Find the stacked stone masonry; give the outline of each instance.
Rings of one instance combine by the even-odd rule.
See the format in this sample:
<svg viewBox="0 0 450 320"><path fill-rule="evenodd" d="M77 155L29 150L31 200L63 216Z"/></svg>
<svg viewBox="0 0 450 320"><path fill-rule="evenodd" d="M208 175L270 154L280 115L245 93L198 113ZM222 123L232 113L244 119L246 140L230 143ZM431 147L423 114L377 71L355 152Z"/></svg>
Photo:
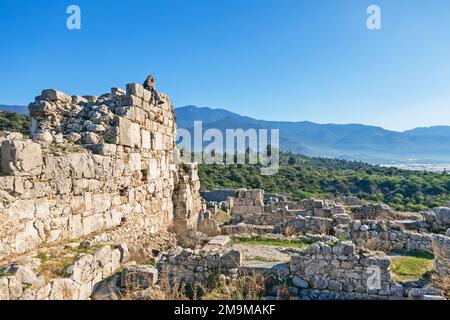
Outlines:
<svg viewBox="0 0 450 320"><path fill-rule="evenodd" d="M56 90L44 90L29 107L32 125L30 140L18 134L12 134L1 141L0 209L0 260L19 254L35 252L37 248L61 241L81 238L107 230L115 230L108 234L114 241L126 240L131 244L142 238L143 233L153 234L171 227L174 215L174 199L194 197L193 203L189 205L190 217L198 216L199 183L195 165L189 168L188 172L180 175L176 162L176 150L175 146L176 128L173 109L169 97L159 93L159 99L164 103L157 105L151 92L136 84L128 84L125 92L116 88L101 97L70 97Z"/></svg>

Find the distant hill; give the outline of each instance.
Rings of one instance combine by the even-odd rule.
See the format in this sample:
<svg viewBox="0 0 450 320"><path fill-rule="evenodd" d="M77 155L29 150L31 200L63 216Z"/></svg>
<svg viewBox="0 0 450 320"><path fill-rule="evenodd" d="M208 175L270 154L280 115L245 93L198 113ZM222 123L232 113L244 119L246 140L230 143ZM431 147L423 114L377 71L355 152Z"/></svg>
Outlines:
<svg viewBox="0 0 450 320"><path fill-rule="evenodd" d="M9 105L0 105L0 111L8 111L15 112L21 115L28 114L28 108L27 106Z"/></svg>
<svg viewBox="0 0 450 320"><path fill-rule="evenodd" d="M282 150L309 156L328 157L351 160L363 161L371 163L405 163L409 162L434 163L450 163L450 126L439 126L427 128L419 128L403 132L390 131L379 127L357 124L318 124L306 121L299 122L277 121L265 121L239 115L223 109L199 108L192 105L175 109L178 127L192 130L194 120L202 120L204 130L211 128L219 129L225 134L225 129L280 129L280 142Z"/></svg>

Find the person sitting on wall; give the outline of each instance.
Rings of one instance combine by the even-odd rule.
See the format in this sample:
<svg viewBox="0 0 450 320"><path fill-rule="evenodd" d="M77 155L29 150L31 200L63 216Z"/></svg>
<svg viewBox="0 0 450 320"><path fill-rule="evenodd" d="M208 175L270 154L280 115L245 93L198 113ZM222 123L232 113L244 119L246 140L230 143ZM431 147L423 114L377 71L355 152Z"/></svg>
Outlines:
<svg viewBox="0 0 450 320"><path fill-rule="evenodd" d="M155 80L153 76L151 75L149 75L146 79L143 85L145 89L149 90L152 94L152 96L154 100L156 105L160 105L164 104L164 101L161 100L158 93L157 92L155 86Z"/></svg>

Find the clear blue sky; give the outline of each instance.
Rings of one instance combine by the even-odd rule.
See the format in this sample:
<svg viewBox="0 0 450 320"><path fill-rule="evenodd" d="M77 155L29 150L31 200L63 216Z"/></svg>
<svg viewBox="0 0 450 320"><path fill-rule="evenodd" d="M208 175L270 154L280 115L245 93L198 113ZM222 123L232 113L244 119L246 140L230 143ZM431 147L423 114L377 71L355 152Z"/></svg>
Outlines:
<svg viewBox="0 0 450 320"><path fill-rule="evenodd" d="M389 129L402 130L419 126L450 125L450 1L446 0L144 0L115 1L110 0L0 0L0 104L27 104L44 88L56 88L71 94L103 94L113 86L123 86L127 82L142 82L147 73L154 73L160 90L171 96L175 106L194 104L199 106L220 107L259 119L300 121L307 120L323 123L360 123L378 125ZM82 30L70 32L66 27L66 8L71 4L80 5L82 12ZM366 9L372 3L382 8L382 31L371 31L366 28Z"/></svg>

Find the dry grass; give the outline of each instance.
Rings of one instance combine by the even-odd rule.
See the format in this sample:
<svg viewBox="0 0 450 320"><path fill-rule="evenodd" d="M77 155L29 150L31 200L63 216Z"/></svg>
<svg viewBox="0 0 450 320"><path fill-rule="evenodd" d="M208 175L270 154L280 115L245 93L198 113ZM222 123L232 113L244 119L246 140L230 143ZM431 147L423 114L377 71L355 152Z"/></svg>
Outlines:
<svg viewBox="0 0 450 320"><path fill-rule="evenodd" d="M194 250L199 248L205 244L206 244L207 240L207 238L200 236L197 232L193 231L183 235L179 235L177 238L177 244L183 248L193 249Z"/></svg>
<svg viewBox="0 0 450 320"><path fill-rule="evenodd" d="M205 292L201 298L201 300L236 300L240 301L251 300L260 300L266 291L268 280L268 276L259 272L248 273L243 270L240 270L239 277L235 278L221 279L218 274L212 277L210 284L206 288Z"/></svg>
<svg viewBox="0 0 450 320"><path fill-rule="evenodd" d="M39 267L38 272L43 275L45 279L49 280L57 278L64 278L70 276L67 272L68 267L72 265L81 255L86 254L93 254L95 250L96 250L103 246L104 244L97 243L87 248L83 248L79 247L75 248L66 247L62 248L54 248L50 250L38 252L36 257L39 258L41 263Z"/></svg>
<svg viewBox="0 0 450 320"><path fill-rule="evenodd" d="M444 296L448 299L450 299L450 276L442 277L444 276L439 276L435 274L431 276L431 281L434 287L438 288L442 290L443 290Z"/></svg>
<svg viewBox="0 0 450 320"><path fill-rule="evenodd" d="M213 274L207 284L197 283L191 285L174 281L170 278L168 267L163 267L160 274L159 285L143 291L148 293L140 297L139 287L117 298L121 300L168 300L172 301L201 300L260 300L263 295L266 291L267 276L261 273L243 274L238 279L224 279L220 277L218 273Z"/></svg>
<svg viewBox="0 0 450 320"><path fill-rule="evenodd" d="M130 251L130 254L129 261L135 261L137 265L138 264L145 265L151 264L149 265L155 265L155 259L149 255L149 253L144 249L143 248L139 249Z"/></svg>
<svg viewBox="0 0 450 320"><path fill-rule="evenodd" d="M286 225L283 229L283 235L286 237L291 237L299 234L299 233L294 227L290 225Z"/></svg>
<svg viewBox="0 0 450 320"><path fill-rule="evenodd" d="M46 280L49 280L57 278L64 278L69 276L67 272L68 267L75 262L78 255L74 254L68 255L69 254L64 255L56 256L50 254L42 253L38 253L37 257L41 260L41 264L38 270L40 274L44 276Z"/></svg>

